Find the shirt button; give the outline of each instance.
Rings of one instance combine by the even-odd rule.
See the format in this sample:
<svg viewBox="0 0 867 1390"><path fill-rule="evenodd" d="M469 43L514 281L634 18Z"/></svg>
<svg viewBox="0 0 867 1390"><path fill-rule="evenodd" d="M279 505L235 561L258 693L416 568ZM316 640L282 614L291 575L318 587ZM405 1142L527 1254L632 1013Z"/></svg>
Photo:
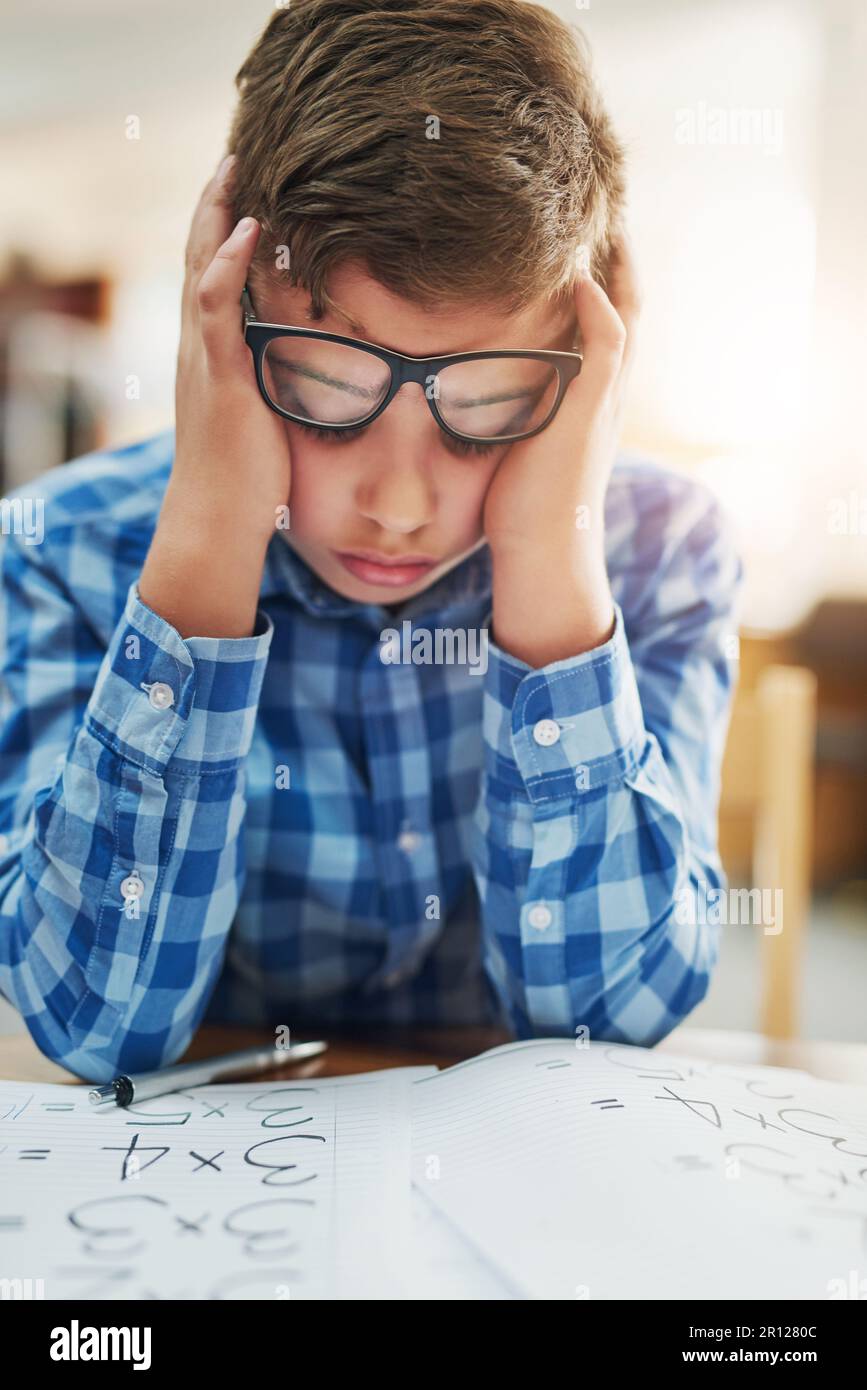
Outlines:
<svg viewBox="0 0 867 1390"><path fill-rule="evenodd" d="M421 845L422 839L419 833L409 828L402 830L397 839L398 848L403 852L407 854L413 854Z"/></svg>
<svg viewBox="0 0 867 1390"><path fill-rule="evenodd" d="M121 893L124 900L139 898L143 896L145 890L145 886L139 874L135 870L121 882Z"/></svg>
<svg viewBox="0 0 867 1390"><path fill-rule="evenodd" d="M550 926L553 919L553 916L549 908L543 904L535 904L529 910L527 914L527 920L532 927L538 930L544 930Z"/></svg>
<svg viewBox="0 0 867 1390"><path fill-rule="evenodd" d="M150 686L148 694L149 701L152 707L158 710L164 710L170 707L174 702L174 693L169 685L163 682L156 682Z"/></svg>
<svg viewBox="0 0 867 1390"><path fill-rule="evenodd" d="M559 725L553 719L544 719L537 722L533 729L533 737L537 744L544 746L550 746L558 742L561 732Z"/></svg>

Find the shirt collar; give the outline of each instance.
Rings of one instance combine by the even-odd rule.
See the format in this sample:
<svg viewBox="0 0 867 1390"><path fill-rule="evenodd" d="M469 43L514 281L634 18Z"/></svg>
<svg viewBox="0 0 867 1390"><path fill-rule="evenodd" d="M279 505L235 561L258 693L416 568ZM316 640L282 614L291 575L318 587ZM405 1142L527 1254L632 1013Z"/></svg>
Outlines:
<svg viewBox="0 0 867 1390"><path fill-rule="evenodd" d="M384 606L347 598L332 590L288 544L280 532L276 531L268 545L260 595L262 599L289 594L310 616L340 618L355 615L369 615L380 627L383 619L418 617L427 612L441 612L488 597L491 592L491 556L486 543L427 589L407 601L397 614L388 615Z"/></svg>

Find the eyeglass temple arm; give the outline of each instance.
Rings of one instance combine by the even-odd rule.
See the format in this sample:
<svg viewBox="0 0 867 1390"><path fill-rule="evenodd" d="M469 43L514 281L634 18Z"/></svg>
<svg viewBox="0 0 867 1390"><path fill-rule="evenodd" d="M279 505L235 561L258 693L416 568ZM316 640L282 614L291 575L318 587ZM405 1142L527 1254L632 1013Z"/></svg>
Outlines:
<svg viewBox="0 0 867 1390"><path fill-rule="evenodd" d="M251 297L246 283L240 297L240 301L244 315L245 324L256 319L256 316Z"/></svg>

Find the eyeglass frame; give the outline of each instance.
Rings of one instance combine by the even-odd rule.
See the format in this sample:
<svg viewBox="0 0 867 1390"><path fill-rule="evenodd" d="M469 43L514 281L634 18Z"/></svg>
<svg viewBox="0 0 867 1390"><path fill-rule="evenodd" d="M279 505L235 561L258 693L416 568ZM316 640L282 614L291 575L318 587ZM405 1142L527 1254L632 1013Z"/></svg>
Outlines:
<svg viewBox="0 0 867 1390"><path fill-rule="evenodd" d="M276 324L260 320L256 316L249 290L245 284L241 297L244 337L252 355L260 392L267 405L280 416L295 423L336 433L364 428L381 415L404 384L411 382L421 385L432 414L439 427L452 438L467 443L509 444L533 437L551 424L572 381L580 374L584 354L560 350L510 349L465 352L428 357L411 357L360 339L315 329ZM364 419L342 424L325 423L287 411L272 400L266 386L263 367L266 348L271 341L281 337L303 337L365 350L383 361L390 370L390 385L382 402ZM512 357L523 357L552 363L558 371L558 392L548 417L531 431L510 435L484 436L465 434L453 428L440 416L435 397L428 392L429 381L447 366L466 361Z"/></svg>

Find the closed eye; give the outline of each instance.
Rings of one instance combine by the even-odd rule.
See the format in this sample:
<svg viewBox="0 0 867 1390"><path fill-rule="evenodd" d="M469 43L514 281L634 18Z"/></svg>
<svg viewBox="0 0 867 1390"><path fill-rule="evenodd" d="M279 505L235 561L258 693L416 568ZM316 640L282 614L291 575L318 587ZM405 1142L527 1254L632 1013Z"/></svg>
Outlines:
<svg viewBox="0 0 867 1390"><path fill-rule="evenodd" d="M359 438L366 431L367 426L355 427L343 430L331 430L295 421L294 423L305 432L325 442L333 444L349 443ZM444 442L449 450L460 456L472 454L484 455L502 447L502 444L459 440L441 431Z"/></svg>

